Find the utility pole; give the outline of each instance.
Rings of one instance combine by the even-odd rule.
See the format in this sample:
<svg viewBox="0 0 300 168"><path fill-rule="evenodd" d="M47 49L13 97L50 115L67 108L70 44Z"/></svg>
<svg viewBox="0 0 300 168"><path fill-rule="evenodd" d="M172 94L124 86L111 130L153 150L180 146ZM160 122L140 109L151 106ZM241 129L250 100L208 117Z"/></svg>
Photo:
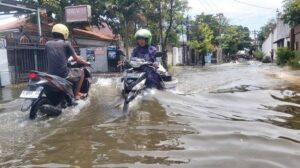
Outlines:
<svg viewBox="0 0 300 168"><path fill-rule="evenodd" d="M38 0L37 3L37 16L38 26L39 36L42 36L41 22L40 13L40 8Z"/></svg>
<svg viewBox="0 0 300 168"><path fill-rule="evenodd" d="M160 30L159 29L160 33L160 51L164 50L163 49L163 25L162 10L162 3L160 0L159 5L159 15L160 19L159 24L159 28Z"/></svg>
<svg viewBox="0 0 300 168"><path fill-rule="evenodd" d="M189 15L187 15L186 22L186 39L188 44L189 38L190 40L189 33L189 28L190 30L189 23ZM189 66L189 47L190 46L186 45L186 56L185 61Z"/></svg>
<svg viewBox="0 0 300 168"><path fill-rule="evenodd" d="M219 49L220 49L218 53L217 54L217 63L220 63L223 59L222 44L222 40L220 37L219 45ZM221 38L222 36L222 24L221 26L222 17L224 16L223 13L219 13L215 16L218 18L219 22L219 32Z"/></svg>
<svg viewBox="0 0 300 168"><path fill-rule="evenodd" d="M257 37L258 32L259 31L255 30L251 32L254 34L254 43L255 49L257 52L258 48Z"/></svg>
<svg viewBox="0 0 300 168"><path fill-rule="evenodd" d="M181 35L182 45L181 43L182 49L182 60L181 60L183 64L185 63L186 51L185 43L184 36L184 20L182 20L181 23Z"/></svg>

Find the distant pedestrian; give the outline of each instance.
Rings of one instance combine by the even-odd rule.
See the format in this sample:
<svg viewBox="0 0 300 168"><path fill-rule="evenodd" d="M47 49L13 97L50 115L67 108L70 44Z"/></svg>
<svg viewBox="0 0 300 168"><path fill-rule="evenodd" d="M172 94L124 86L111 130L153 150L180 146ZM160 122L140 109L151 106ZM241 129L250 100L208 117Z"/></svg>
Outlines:
<svg viewBox="0 0 300 168"><path fill-rule="evenodd" d="M272 49L270 53L271 55L271 61L273 64L274 58L274 50Z"/></svg>

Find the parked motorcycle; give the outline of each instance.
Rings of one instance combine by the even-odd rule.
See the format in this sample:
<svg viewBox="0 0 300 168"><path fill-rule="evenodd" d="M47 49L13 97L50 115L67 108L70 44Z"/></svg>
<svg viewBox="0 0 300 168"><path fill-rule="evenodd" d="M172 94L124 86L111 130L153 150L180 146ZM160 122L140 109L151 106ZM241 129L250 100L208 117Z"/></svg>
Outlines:
<svg viewBox="0 0 300 168"><path fill-rule="evenodd" d="M25 99L21 109L24 112L29 111L29 119L35 119L38 115L52 117L58 116L62 113L62 109L67 108L65 107L76 105L74 101L74 94L73 92L75 88L75 84L63 78L42 72L35 71L31 71L28 75L29 81L27 88L22 91L20 98ZM89 90L91 85L91 81L92 75L89 67L80 64L73 61L69 61L68 67L73 68L79 68L83 69L84 73L84 80L81 89L81 93L84 93L88 95Z"/></svg>
<svg viewBox="0 0 300 168"><path fill-rule="evenodd" d="M146 83L146 79L147 77L146 72L145 72L140 69L144 66L146 66L155 69L159 74L160 78L157 82L157 89L165 89L166 87L166 83L170 82L172 81L172 77L160 64L160 68L156 69L153 67L153 63L152 62L148 62L143 59L137 58L132 58L129 60L125 60L122 64L124 71L123 75L121 79L121 89L122 95L124 99L123 109L123 113L128 111L129 103L133 100L134 100L136 96L140 94L143 90L147 89ZM156 57L159 57L163 54L159 52L159 53L156 54Z"/></svg>

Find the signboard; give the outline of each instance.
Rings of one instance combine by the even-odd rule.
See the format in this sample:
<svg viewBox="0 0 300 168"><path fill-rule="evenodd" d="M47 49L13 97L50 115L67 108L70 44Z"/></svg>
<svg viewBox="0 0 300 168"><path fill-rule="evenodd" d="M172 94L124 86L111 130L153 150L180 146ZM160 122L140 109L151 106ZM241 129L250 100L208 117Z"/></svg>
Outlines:
<svg viewBox="0 0 300 168"><path fill-rule="evenodd" d="M90 20L91 16L91 6L89 5L81 5L77 6L69 6L65 8L65 12L66 20L67 23L78 22L88 22Z"/></svg>

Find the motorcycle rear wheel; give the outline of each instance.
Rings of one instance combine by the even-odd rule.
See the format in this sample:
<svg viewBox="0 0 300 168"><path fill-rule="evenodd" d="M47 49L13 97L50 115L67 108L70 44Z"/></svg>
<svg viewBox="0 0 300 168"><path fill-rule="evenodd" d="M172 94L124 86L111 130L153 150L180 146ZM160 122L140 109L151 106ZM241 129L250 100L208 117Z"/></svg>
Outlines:
<svg viewBox="0 0 300 168"><path fill-rule="evenodd" d="M37 114L41 111L39 111L41 106L45 105L47 104L52 105L52 104L48 98L40 98L31 109L29 114L29 118L32 120L34 120L37 116Z"/></svg>

